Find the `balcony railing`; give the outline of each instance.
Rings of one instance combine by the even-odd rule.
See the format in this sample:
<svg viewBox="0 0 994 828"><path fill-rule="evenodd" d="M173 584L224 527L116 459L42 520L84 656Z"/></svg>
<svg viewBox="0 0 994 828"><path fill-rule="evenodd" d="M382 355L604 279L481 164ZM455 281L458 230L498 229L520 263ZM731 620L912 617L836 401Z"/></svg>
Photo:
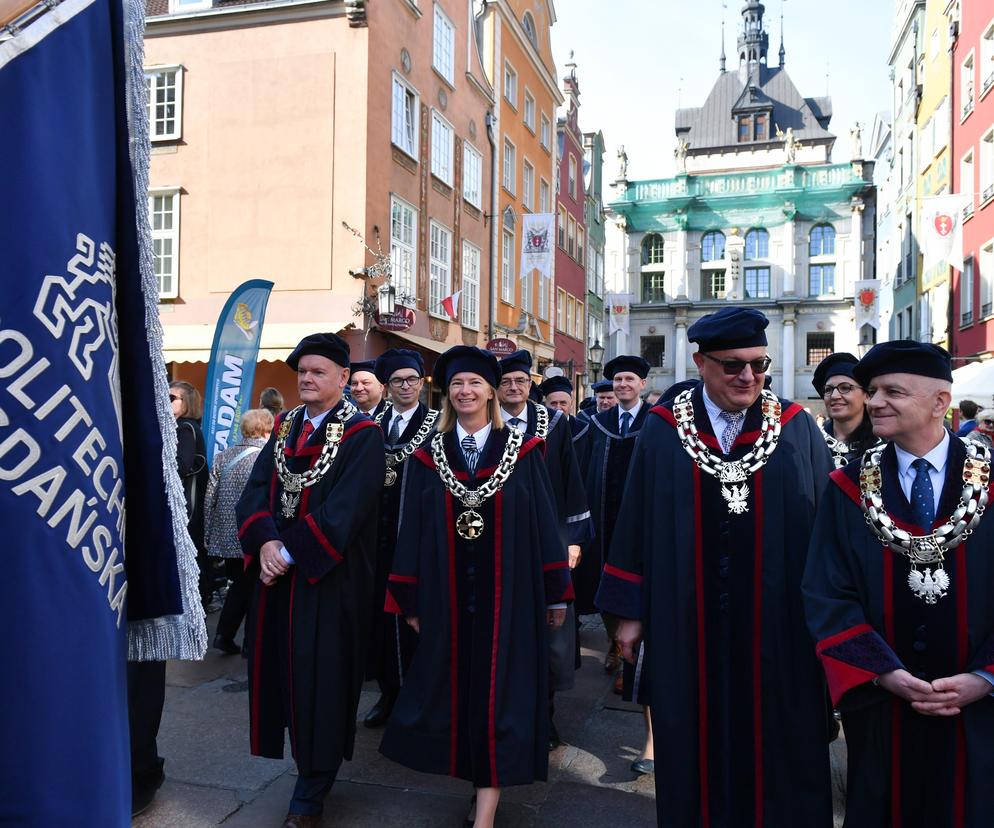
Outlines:
<svg viewBox="0 0 994 828"><path fill-rule="evenodd" d="M972 95L963 104L961 116L961 120L966 118L974 109L974 101Z"/></svg>
<svg viewBox="0 0 994 828"><path fill-rule="evenodd" d="M982 90L981 95L985 94L994 84L994 70L983 80L982 86Z"/></svg>
<svg viewBox="0 0 994 828"><path fill-rule="evenodd" d="M964 221L972 216L974 212L974 205L971 196L971 201L965 204L963 208L962 215Z"/></svg>
<svg viewBox="0 0 994 828"><path fill-rule="evenodd" d="M986 203L989 199L994 198L994 183L990 184L983 191L981 197L981 204Z"/></svg>

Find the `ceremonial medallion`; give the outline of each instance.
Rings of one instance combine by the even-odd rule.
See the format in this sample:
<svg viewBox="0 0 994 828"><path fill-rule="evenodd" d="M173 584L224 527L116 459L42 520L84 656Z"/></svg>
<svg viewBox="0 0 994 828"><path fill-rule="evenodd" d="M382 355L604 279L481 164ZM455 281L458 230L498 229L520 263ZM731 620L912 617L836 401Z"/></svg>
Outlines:
<svg viewBox="0 0 994 828"><path fill-rule="evenodd" d="M388 467L385 472L385 476L384 485L387 487L392 487L396 482L398 475L394 468Z"/></svg>
<svg viewBox="0 0 994 828"><path fill-rule="evenodd" d="M461 513L458 517L456 523L456 530L460 537L466 540L474 540L482 535L484 528L484 522L482 516L474 510L470 509Z"/></svg>
<svg viewBox="0 0 994 828"><path fill-rule="evenodd" d="M990 450L973 442L967 444L967 455L962 472L963 487L959 503L947 521L928 534L914 535L898 526L883 507L882 490L881 456L886 444L881 444L867 451L863 456L859 479L861 495L860 504L869 527L885 546L907 557L911 567L906 582L914 595L933 606L939 598L946 596L951 582L944 568L944 554L962 543L972 532L984 513L988 498L987 483L990 478Z"/></svg>

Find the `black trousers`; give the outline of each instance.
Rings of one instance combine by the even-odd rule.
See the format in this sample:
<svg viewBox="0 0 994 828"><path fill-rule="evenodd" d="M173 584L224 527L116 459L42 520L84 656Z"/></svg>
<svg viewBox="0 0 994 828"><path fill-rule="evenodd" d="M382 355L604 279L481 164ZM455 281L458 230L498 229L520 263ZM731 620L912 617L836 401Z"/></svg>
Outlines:
<svg viewBox="0 0 994 828"><path fill-rule="evenodd" d="M136 788L157 782L164 763L157 750L157 737L164 705L166 661L150 662L129 662L127 666L129 721L131 744L132 787Z"/></svg>
<svg viewBox="0 0 994 828"><path fill-rule="evenodd" d="M216 634L226 639L233 640L246 615L248 596L248 586L242 559L238 558L225 558L224 563L224 573L229 582L228 591L218 621Z"/></svg>

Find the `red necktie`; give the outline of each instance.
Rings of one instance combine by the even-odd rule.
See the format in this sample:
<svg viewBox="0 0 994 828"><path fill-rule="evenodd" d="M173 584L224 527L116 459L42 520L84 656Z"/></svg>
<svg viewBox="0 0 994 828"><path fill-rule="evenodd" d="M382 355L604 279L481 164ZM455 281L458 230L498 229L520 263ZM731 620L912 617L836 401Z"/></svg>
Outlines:
<svg viewBox="0 0 994 828"><path fill-rule="evenodd" d="M314 431L313 423L309 420L305 420L295 446L294 453L299 454L306 444L310 436Z"/></svg>

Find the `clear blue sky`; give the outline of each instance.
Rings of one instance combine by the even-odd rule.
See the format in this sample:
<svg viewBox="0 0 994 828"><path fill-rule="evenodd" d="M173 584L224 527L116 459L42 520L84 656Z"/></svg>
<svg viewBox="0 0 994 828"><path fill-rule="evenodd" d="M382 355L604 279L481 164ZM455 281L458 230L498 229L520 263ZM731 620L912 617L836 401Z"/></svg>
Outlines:
<svg viewBox="0 0 994 828"><path fill-rule="evenodd" d="M629 159L629 178L662 178L673 174L674 110L702 105L718 74L721 43L721 20L725 19L725 46L728 70L738 67L736 43L744 0L555 0L558 21L552 30L553 48L560 80L571 49L574 53L581 95L580 126L584 131L603 130L607 146L605 161L608 181L615 175L617 146L624 143ZM770 36L769 64L777 65L780 42L780 11L784 9L785 67L803 97L825 96L827 90L832 97L834 113L829 129L838 137L832 159L838 163L850 159L850 129L857 120L862 126L864 152L868 152L874 113L890 109L890 85L887 62L894 5L893 0L766 0L765 23Z"/></svg>

